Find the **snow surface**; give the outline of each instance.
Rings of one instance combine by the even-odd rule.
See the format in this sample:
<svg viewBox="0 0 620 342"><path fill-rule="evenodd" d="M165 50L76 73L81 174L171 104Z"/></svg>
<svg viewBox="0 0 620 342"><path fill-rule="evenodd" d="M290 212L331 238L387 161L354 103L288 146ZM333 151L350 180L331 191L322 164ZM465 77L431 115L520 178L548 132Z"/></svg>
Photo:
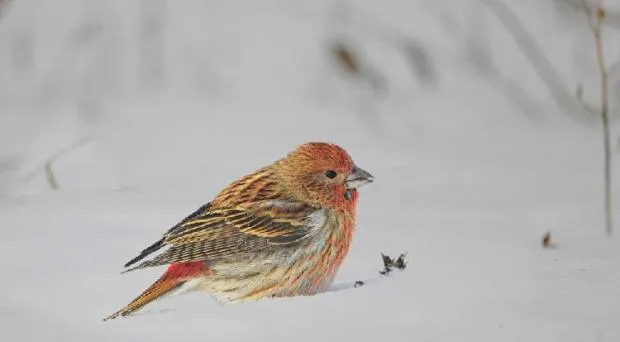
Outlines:
<svg viewBox="0 0 620 342"><path fill-rule="evenodd" d="M0 268L0 341L8 341L420 341L620 341L620 238L605 236L602 209L602 145L599 125L572 119L552 102L549 93L505 28L478 0L303 1L293 0L168 1L165 10L165 69L161 89L142 89L139 84L139 6L149 1L18 0L0 25ZM100 320L124 305L160 275L161 268L120 275L121 265L231 181L282 156L298 144L310 140L329 140L346 147L358 164L375 175L376 182L362 189L357 230L352 248L337 280L339 290L313 296L222 306L200 292L168 298L151 305L135 317L106 322ZM596 105L598 83L591 39L581 16L555 1L526 0L506 2L533 35L571 93L578 83L584 84L584 99ZM341 72L329 57L327 44L344 36L383 77L386 88L379 92ZM398 45L404 36L424 47L433 68L426 80L414 76ZM395 256L406 251L409 263L406 271L356 289L349 286L356 280L375 280L381 267L380 252ZM87 141L59 158L53 166L61 189L50 190L41 167L46 158L86 136ZM32 69L16 69L23 57L15 53L24 41L34 46ZM620 51L617 32L610 28L605 47L611 65ZM615 196L620 201L620 162L615 161ZM556 248L542 249L541 237L550 231ZM611 74L615 102L618 98L617 75Z"/></svg>

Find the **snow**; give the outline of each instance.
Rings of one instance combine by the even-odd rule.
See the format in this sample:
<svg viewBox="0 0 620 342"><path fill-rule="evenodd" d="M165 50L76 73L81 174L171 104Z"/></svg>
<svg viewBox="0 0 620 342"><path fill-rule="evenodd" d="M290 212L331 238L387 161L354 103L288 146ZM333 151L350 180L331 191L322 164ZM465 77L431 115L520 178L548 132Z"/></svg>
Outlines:
<svg viewBox="0 0 620 342"><path fill-rule="evenodd" d="M284 1L168 1L166 5L165 72L160 90L142 88L139 81L138 24L140 2L119 1L18 1L0 24L0 268L0 341L160 341L183 340L236 341L254 340L291 341L620 341L620 239L604 235L602 196L602 143L597 123L576 121L561 111L501 23L478 1ZM320 295L223 306L199 292L162 299L132 318L101 322L102 318L124 305L160 275L160 268L120 275L121 266L179 220L210 199L229 182L282 156L302 141L330 140L346 148L360 166L375 175L375 182L361 189L357 233L334 290ZM578 83L584 84L584 99L596 105L598 90L592 42L580 15L558 6L559 1L506 2L531 31L571 93ZM327 43L345 36L386 82L386 91L378 92L335 67L329 57ZM408 63L397 46L403 34L418 42L429 55L436 77L423 82L413 76ZM16 37L31 37L35 45L33 71L15 69ZM58 158L53 167L61 189L50 190L40 165L51 155L86 136L86 142ZM406 251L408 268L378 282L381 251L394 257ZM74 47L75 28L88 19L102 24L90 43ZM620 50L616 31L609 29L605 47L611 65ZM556 248L542 248L541 238L549 231ZM620 162L614 161L614 174L620 181ZM368 282L364 287L350 288L357 279ZM617 180L613 193L620 200L620 184ZM620 3L607 1L608 8L617 9Z"/></svg>

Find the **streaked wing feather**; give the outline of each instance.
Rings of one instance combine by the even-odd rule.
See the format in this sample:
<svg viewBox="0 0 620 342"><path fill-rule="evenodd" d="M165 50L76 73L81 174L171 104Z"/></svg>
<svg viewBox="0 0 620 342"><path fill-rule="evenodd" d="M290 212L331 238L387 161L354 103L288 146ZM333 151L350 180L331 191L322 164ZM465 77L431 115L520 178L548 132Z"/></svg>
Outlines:
<svg viewBox="0 0 620 342"><path fill-rule="evenodd" d="M294 243L310 235L324 224L324 212L320 209L296 202L266 201L248 208L225 208L211 209L195 215L168 232L164 238L165 245L170 246L166 251L150 260L145 261L128 271L135 269L176 263L232 257L242 253L268 248L275 244L289 244Z"/></svg>
<svg viewBox="0 0 620 342"><path fill-rule="evenodd" d="M211 202L208 202L200 207L191 214L186 217L174 226L168 230L169 231L165 234L171 234L178 230L179 228L183 226L188 222L192 221L196 218L201 216L208 212L209 212L211 206Z"/></svg>
<svg viewBox="0 0 620 342"><path fill-rule="evenodd" d="M140 252L139 255L133 258L124 265L124 267L128 267L145 258L149 255L155 252L164 247L165 243L165 236L173 233L189 221L190 221L208 212L211 207L212 203L208 202L200 207L181 221L174 226L170 228L163 238L154 243L150 246ZM130 269L124 272L130 271ZM135 267L131 269L135 269Z"/></svg>

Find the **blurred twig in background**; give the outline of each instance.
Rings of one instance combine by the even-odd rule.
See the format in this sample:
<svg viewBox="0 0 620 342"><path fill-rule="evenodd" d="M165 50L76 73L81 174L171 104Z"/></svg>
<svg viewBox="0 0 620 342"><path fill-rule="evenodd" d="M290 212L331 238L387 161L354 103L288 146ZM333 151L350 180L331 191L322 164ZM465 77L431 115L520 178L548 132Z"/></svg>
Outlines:
<svg viewBox="0 0 620 342"><path fill-rule="evenodd" d="M348 44L341 40L333 42L331 49L332 54L341 70L350 75L361 78L369 83L375 92L382 92L386 90L385 81L378 71L366 64L362 62L359 53L355 52L353 48Z"/></svg>
<svg viewBox="0 0 620 342"><path fill-rule="evenodd" d="M51 189L58 190L60 187L54 172L53 169L53 163L57 160L62 156L89 141L88 137L84 137L65 147L58 151L48 158L47 158L43 164L36 168L31 172L24 178L24 182L29 182L42 169L45 173L47 182Z"/></svg>
<svg viewBox="0 0 620 342"><path fill-rule="evenodd" d="M139 79L140 85L144 90L157 89L161 88L164 84L165 70L165 43L166 9L166 0L141 0L140 5L141 8L139 22L139 56L140 60L139 69Z"/></svg>
<svg viewBox="0 0 620 342"><path fill-rule="evenodd" d="M52 168L52 164L53 160L49 159L45 162L44 166L45 174L46 174L46 178L50 187L54 190L58 190L59 186L56 178Z"/></svg>
<svg viewBox="0 0 620 342"><path fill-rule="evenodd" d="M16 0L0 0L0 23L2 20L6 15L9 11L12 5L14 5L14 4Z"/></svg>
<svg viewBox="0 0 620 342"><path fill-rule="evenodd" d="M589 114L585 117L592 117L591 112L584 109L563 84L559 75L542 52L534 39L508 5L501 1L491 0L479 0L489 11L495 15L510 34L521 49L525 56L549 91L553 99L560 109L564 110L568 114L573 114L573 118L583 118L585 114ZM574 114L580 114L575 117Z"/></svg>
<svg viewBox="0 0 620 342"><path fill-rule="evenodd" d="M412 79L423 84L434 85L439 77L436 67L428 50L424 47L423 43L419 41L406 32L394 28L373 15L351 5L340 4L339 10L347 12L347 18L351 25L360 31L364 31L365 38L372 36L400 52L403 56L411 70Z"/></svg>
<svg viewBox="0 0 620 342"><path fill-rule="evenodd" d="M411 70L413 78L419 80L423 83L432 85L436 83L438 76L437 71L428 50L423 47L421 43L413 39L405 39L400 46Z"/></svg>
<svg viewBox="0 0 620 342"><path fill-rule="evenodd" d="M333 51L334 55L342 69L351 74L360 74L360 67L358 59L353 51L348 47L342 43L338 42L334 44Z"/></svg>
<svg viewBox="0 0 620 342"><path fill-rule="evenodd" d="M459 62L465 61L484 80L490 83L492 91L496 91L518 107L528 119L538 119L536 113L540 113L541 109L537 101L528 91L521 82L516 81L510 74L496 65L491 48L492 40L490 34L491 30L486 17L487 13L474 6L468 6L466 25L459 24L457 20L434 2L427 2L423 5L427 7L428 13L435 17L442 29L454 40L454 44L461 48L463 52L458 54Z"/></svg>
<svg viewBox="0 0 620 342"><path fill-rule="evenodd" d="M604 151L604 193L606 231L610 236L613 231L612 193L611 157L611 136L609 124L609 92L608 77L602 43L602 26L606 16L606 12L602 5L602 0L595 5L588 2L588 0L582 0L582 7L583 11L587 17L587 21L594 38L596 58L600 79L600 107L599 109L602 123Z"/></svg>
<svg viewBox="0 0 620 342"><path fill-rule="evenodd" d="M616 30L620 30L620 11L615 10L605 9L605 20L601 24L601 26L605 26L616 29ZM568 7L577 12L583 12L583 0L554 0L559 5L568 5Z"/></svg>

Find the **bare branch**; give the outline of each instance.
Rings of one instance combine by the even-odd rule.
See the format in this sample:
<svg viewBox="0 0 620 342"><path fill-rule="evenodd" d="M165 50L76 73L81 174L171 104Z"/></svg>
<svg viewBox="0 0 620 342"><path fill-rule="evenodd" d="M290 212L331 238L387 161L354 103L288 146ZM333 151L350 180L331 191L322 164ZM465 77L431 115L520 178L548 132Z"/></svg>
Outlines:
<svg viewBox="0 0 620 342"><path fill-rule="evenodd" d="M606 17L602 25L605 26L616 29L616 30L620 30L620 11L616 10L612 10L606 9ZM584 8L583 4L583 0L559 0L556 2L568 5L568 7L575 11L583 13Z"/></svg>
<svg viewBox="0 0 620 342"><path fill-rule="evenodd" d="M593 35L595 42L596 59L600 78L600 113L603 129L604 159L604 176L605 198L604 196L606 230L607 234L611 235L613 231L612 193L612 182L611 169L612 165L611 140L611 134L609 124L609 89L608 74L603 50L602 35L602 28L606 13L600 0L596 7L596 11L591 7L587 0L582 0L582 7Z"/></svg>

